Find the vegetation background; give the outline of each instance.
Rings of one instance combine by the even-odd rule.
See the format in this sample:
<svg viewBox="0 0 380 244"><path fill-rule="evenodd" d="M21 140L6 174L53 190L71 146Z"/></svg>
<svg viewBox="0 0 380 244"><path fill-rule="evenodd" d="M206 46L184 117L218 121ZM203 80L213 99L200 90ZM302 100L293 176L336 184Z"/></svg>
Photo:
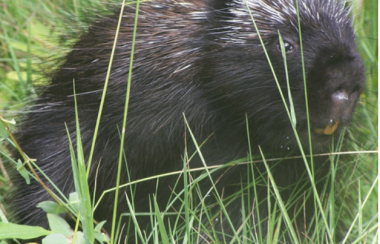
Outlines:
<svg viewBox="0 0 380 244"><path fill-rule="evenodd" d="M17 119L22 115L26 105L30 104L37 96L36 87L47 85L49 81L46 75L54 69L72 44L79 35L98 14L107 14L109 1L101 0L3 0L0 3L0 114L7 119ZM377 215L378 209L377 186L369 195L364 207L359 207L365 199L371 186L377 181L378 171L378 153L366 153L371 150L378 151L378 2L373 0L352 0L358 48L366 66L366 86L361 98L356 115L348 134L351 143L344 150L355 152L341 164L342 181L337 182L337 188L344 197L342 201L349 201L350 205L343 208L341 216L349 227L353 223L353 231L357 237L352 243L376 243L378 235ZM7 214L7 209L12 207L2 205L3 198L13 184L4 166L8 153L5 148L6 139L0 138L0 212ZM16 130L17 126L13 126L11 130ZM358 220L353 222L358 215Z"/></svg>

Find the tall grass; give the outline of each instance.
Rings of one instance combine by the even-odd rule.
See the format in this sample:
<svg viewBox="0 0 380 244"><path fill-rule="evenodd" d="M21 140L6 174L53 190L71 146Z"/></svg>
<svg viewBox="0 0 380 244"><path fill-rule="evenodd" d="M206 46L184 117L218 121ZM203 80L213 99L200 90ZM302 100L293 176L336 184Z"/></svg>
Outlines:
<svg viewBox="0 0 380 244"><path fill-rule="evenodd" d="M375 243L378 235L377 214L377 154L365 151L377 150L378 124L377 108L378 64L377 1L353 1L353 7L358 48L366 65L366 87L361 98L353 125L345 134L350 140L344 151L351 151L350 155L331 155L332 179L337 175L340 180L332 185L335 194L331 195L320 214L325 211L326 216L333 212L334 216L327 225L320 220L321 215L316 216L317 234L310 230L310 243L334 243L334 238L324 239L324 233L334 232L339 234L345 243ZM4 0L0 9L0 113L7 118L13 118L27 104L38 95L34 87L48 84L45 76L55 65L54 60L62 58L68 49L63 48L71 45L76 34L84 30L87 22L96 17L98 12L91 13L90 9L97 9L99 13L107 12L106 4L102 1L80 0ZM163 214L158 210L155 199L151 199L153 208L150 214L153 228L151 233L145 233L137 228L138 235L141 242L152 240L157 243L159 239L168 241L177 236L177 242L196 243L203 237L196 233L203 232L222 243L224 233L219 233L214 229L203 225L202 218L230 222L224 206L229 201L222 201L222 196L217 196L223 213L219 216L207 209L202 200L208 197L200 195L197 183L202 179L210 176L213 169L193 179L186 167L187 161L192 158L184 151L184 170L174 174L184 174L184 184L190 186L179 191L176 199L183 198L183 207L179 212L183 212L188 226L177 225L182 215L170 211L170 202L164 214L177 216L168 231L163 224ZM278 227L289 220L283 215L279 214L284 207L279 203L265 203L274 207L268 218L270 226L265 237L261 235L261 231L251 233L251 216L260 217L252 213L253 205L245 203L242 196L242 213L243 225L232 233L237 243L250 243L248 239L255 240L259 243L275 243L282 237ZM3 197L8 191L12 180L8 177L5 168L1 166L0 183L0 204ZM255 194L255 184L241 187L244 194ZM132 216L133 222L140 213L135 213L129 200L131 212L123 215ZM6 209L11 209L12 205L0 208L5 215L1 215L3 221L7 218ZM7 152L3 145L0 149L3 160L7 158ZM68 23L78 32L67 29L68 19L73 19ZM261 179L268 187L268 193L271 180ZM294 244L299 238L291 230ZM120 231L123 226L115 226L112 231ZM190 201L195 198L199 198L199 204L195 204ZM243 195L239 192L231 198L237 198ZM343 226L335 226L337 219ZM253 172L252 166L248 165L247 169ZM120 224L122 216L117 216ZM197 145L203 143L194 141ZM249 161L253 161L252 154ZM157 179L165 176L156 176Z"/></svg>

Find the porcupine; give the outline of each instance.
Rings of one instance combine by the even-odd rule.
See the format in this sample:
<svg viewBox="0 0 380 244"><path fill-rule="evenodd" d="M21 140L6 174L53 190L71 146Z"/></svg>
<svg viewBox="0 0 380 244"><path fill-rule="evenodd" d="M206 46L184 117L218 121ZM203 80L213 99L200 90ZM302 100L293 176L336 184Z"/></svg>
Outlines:
<svg viewBox="0 0 380 244"><path fill-rule="evenodd" d="M259 154L258 145L266 155L287 156L301 155L299 148L267 58L250 16L251 12L259 31L285 99L289 103L284 62L280 47L279 32L284 42L290 87L296 115L296 126L304 151L309 153L309 146L300 40L296 6L294 0L229 0L189 1L156 0L141 3L139 13L125 144L125 153L129 174L124 167L120 183L183 169L183 159L185 148L189 156L197 150L189 133L190 129L199 144L205 141L200 150L207 165L218 165L247 157L250 142L252 153ZM119 14L115 10L115 14L98 20L80 38L67 55L64 62L51 77L51 84L44 89L17 134L18 141L24 150L55 183L67 195L74 191L68 141L64 122L74 136L75 128L73 90L74 79L83 144L86 158L89 153ZM349 14L344 2L329 0L299 0L299 13L310 119L311 139L314 152L325 152L349 122L364 85L364 67L355 47L355 36ZM125 92L128 74L134 21L134 7L127 5L121 25L89 180L91 191L96 187L97 196L115 185L120 131L123 116ZM51 198L36 181L26 186L20 176L15 182L19 186L13 201L19 223L47 226L45 214L34 206L39 202ZM277 186L286 189L280 192L285 204L291 196L301 196L310 186L303 160L292 159L269 163ZM155 192L160 209L164 210L178 176L160 178L159 186L155 180L137 183L134 195L134 204L136 212L149 212L149 200ZM213 175L218 191L227 198L247 183L247 165L216 171ZM227 211L233 226L227 220L209 224L218 230L231 234L244 221L241 216L241 198L228 204ZM114 196L108 193L94 213L96 220L107 220L106 229L110 228ZM267 187L257 186L258 202L265 201L259 208L262 232L266 233L266 218L268 214L266 203ZM315 159L315 182L321 182L330 167L321 160ZM306 216L300 214L293 222L301 229L313 215L314 207L307 207ZM129 189L120 191L119 213L130 212L123 195L129 193ZM189 168L203 167L203 163L198 155L189 162ZM138 221L142 230L148 230L149 218L139 217ZM210 180L206 178L200 184L204 194L211 188ZM294 216L294 208L303 208L301 200L289 207L289 215ZM262 173L266 171L262 163L256 163L254 170ZM127 235L130 243L134 242L133 227ZM211 192L206 204L217 202ZM302 187L290 189L303 177ZM209 241L219 236L202 236ZM257 200L251 195L250 203ZM175 203L172 207L178 209L179 204ZM188 128L184 122L184 116L188 122Z"/></svg>

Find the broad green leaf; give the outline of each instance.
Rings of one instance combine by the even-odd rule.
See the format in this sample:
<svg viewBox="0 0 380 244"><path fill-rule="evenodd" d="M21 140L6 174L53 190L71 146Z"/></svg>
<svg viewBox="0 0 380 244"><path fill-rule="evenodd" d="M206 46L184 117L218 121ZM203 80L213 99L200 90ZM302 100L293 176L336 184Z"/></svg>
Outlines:
<svg viewBox="0 0 380 244"><path fill-rule="evenodd" d="M95 233L94 236L96 240L102 243L106 242L107 244L110 240L109 236L105 235L107 234L101 233Z"/></svg>
<svg viewBox="0 0 380 244"><path fill-rule="evenodd" d="M47 213L55 214L59 214L67 212L66 211L64 207L53 201L42 201L44 202L40 202L37 206Z"/></svg>
<svg viewBox="0 0 380 244"><path fill-rule="evenodd" d="M101 221L100 223L96 225L95 229L94 229L95 231L94 235L95 239L102 243L107 242L111 241L110 240L109 236L108 236L105 234L101 232L102 227L103 227L106 222L107 221Z"/></svg>
<svg viewBox="0 0 380 244"><path fill-rule="evenodd" d="M19 225L17 224L0 222L0 240L17 238L18 239L26 240L48 235L52 233L52 232L43 228L39 226L35 226Z"/></svg>
<svg viewBox="0 0 380 244"><path fill-rule="evenodd" d="M69 194L69 203L73 209L74 211L74 212L78 213L79 211L79 204L80 202L79 197L77 192L73 192Z"/></svg>
<svg viewBox="0 0 380 244"><path fill-rule="evenodd" d="M51 229L54 233L59 233L64 235L67 237L71 236L73 233L70 226L69 225L63 218L57 215L48 213L50 214L47 214L49 225Z"/></svg>
<svg viewBox="0 0 380 244"><path fill-rule="evenodd" d="M62 234L55 233L47 236L42 240L42 244L69 244L72 242Z"/></svg>
<svg viewBox="0 0 380 244"><path fill-rule="evenodd" d="M101 228L103 228L103 227L106 222L107 221L101 221L101 222L97 224L94 230L98 232L101 232Z"/></svg>

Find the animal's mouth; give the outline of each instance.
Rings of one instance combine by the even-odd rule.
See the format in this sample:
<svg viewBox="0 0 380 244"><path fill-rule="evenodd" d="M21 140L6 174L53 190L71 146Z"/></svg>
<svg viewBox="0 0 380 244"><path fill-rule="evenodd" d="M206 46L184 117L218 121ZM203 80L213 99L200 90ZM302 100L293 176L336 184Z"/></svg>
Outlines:
<svg viewBox="0 0 380 244"><path fill-rule="evenodd" d="M339 119L335 121L331 120L329 124L324 128L315 128L314 131L316 134L321 135L331 135L335 132L338 127L339 123Z"/></svg>

